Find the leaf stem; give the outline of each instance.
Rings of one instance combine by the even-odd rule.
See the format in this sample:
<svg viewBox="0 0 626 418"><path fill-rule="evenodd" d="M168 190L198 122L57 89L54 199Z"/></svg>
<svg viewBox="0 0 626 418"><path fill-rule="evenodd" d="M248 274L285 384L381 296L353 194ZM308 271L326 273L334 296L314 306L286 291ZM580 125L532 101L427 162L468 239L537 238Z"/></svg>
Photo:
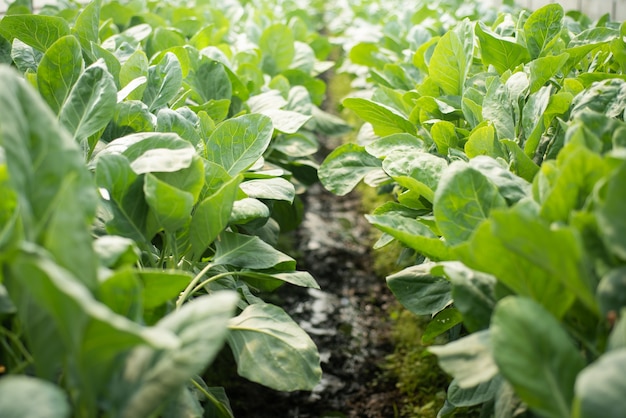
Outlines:
<svg viewBox="0 0 626 418"><path fill-rule="evenodd" d="M212 394L206 390L205 390L203 386L199 384L196 380L192 378L191 381L198 391L199 391L218 409L221 416L232 416L232 413L227 409L223 403Z"/></svg>
<svg viewBox="0 0 626 418"><path fill-rule="evenodd" d="M206 273L214 266L212 263L208 263L193 279L187 286L181 294L178 299L176 303L176 309L178 310L194 290L197 284Z"/></svg>

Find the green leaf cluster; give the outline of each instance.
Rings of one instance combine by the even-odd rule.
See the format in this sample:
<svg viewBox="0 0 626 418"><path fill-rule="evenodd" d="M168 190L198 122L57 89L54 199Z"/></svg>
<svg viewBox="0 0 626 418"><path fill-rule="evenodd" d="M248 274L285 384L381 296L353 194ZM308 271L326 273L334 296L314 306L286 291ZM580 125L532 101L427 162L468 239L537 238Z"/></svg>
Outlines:
<svg viewBox="0 0 626 418"><path fill-rule="evenodd" d="M365 217L382 232L376 249L398 240L407 249L402 257L413 265L387 277L388 286L403 305L415 314L432 316L421 340L438 356L441 367L454 377L441 416L451 416L457 408L482 404L483 416L619 417L626 405L616 394L626 381L620 374L624 324L623 275L626 258L622 217L626 200L621 186L626 168L623 137L625 132L626 86L622 59L624 26L605 17L594 22L579 12L566 13L559 4L551 4L533 12L504 7L496 14L450 16L456 2L445 2L413 12L410 21L391 21L383 26L369 18L371 39L355 44L348 54L350 62L342 67L363 90L342 104L365 122L355 142L336 148L320 166L319 178L329 191L345 195L361 182L391 196L389 200ZM433 16L449 17L450 26L431 25Z"/></svg>
<svg viewBox="0 0 626 418"><path fill-rule="evenodd" d="M302 217L301 195L317 178L318 135L336 135L350 129L342 120L321 110L326 85L318 76L335 65L327 60L332 47L309 12L292 3L279 10L269 7L250 8L243 2L226 6L198 3L95 0L85 5L70 3L47 6L39 14L15 3L0 21L0 103L0 315L2 323L0 364L7 375L0 403L0 416L208 416L233 417L224 389L207 387L202 376L225 345L231 349L240 375L280 391L311 390L321 378L320 357L313 341L282 308L264 302L261 296L285 284L318 288L311 274L297 270L296 261L276 248L282 233L297 227ZM41 405L20 400L39 398Z"/></svg>

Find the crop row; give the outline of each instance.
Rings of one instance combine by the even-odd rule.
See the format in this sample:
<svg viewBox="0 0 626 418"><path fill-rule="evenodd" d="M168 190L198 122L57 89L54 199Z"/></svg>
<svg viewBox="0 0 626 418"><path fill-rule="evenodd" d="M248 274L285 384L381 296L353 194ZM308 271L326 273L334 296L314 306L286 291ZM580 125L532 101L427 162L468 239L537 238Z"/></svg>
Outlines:
<svg viewBox="0 0 626 418"><path fill-rule="evenodd" d="M440 416L451 416L457 408L482 404L482 416L620 417L625 409L626 325L624 295L626 280L625 178L626 98L626 25L611 21L608 15L594 22L580 12L566 12L555 3L533 12L506 7L498 13L482 13L479 6L445 1L438 5L426 5L408 18L378 24L374 18L363 23L371 37L354 43L343 66L361 89L342 103L364 121L356 142L340 146L322 163L318 175L328 190L345 195L362 181L391 198L366 218L383 233L376 248L398 240L406 247L410 266L386 279L399 301L415 314L433 316L422 339L438 357L441 367L454 377Z"/></svg>
<svg viewBox="0 0 626 418"><path fill-rule="evenodd" d="M309 14L293 5L279 10L235 3L215 5L207 3L103 2L96 0L85 5L65 4L45 7L35 15L23 4L13 3L0 21L0 263L1 364L7 376L0 381L0 415L66 417L233 416L225 391L219 387L207 387L202 375L225 343L233 354L240 375L280 391L312 389L321 378L320 357L312 339L278 306L264 302L260 296L283 285L319 287L311 274L296 269L296 260L276 249L281 232L296 228L303 213L299 195L317 178L314 154L319 146L316 135L341 133L348 128L342 121L320 109L326 85L316 76L333 65L325 60L332 48Z"/></svg>

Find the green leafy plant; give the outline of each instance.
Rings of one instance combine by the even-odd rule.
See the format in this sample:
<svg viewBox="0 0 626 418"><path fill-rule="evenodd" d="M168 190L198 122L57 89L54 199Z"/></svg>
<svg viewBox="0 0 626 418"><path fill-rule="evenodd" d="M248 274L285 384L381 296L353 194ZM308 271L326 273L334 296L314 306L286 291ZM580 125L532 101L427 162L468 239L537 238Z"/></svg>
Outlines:
<svg viewBox="0 0 626 418"><path fill-rule="evenodd" d="M318 288L311 274L296 269L296 260L276 249L281 231L295 228L302 217L299 196L316 178L317 133L334 134L347 130L345 123L319 109L326 85L315 76L332 65L323 61L329 52L328 44L298 10L286 9L274 17L236 3L231 10L190 4L137 2L129 3L95 1L86 5L66 4L46 7L39 15L15 3L0 21L0 80L9 87L0 94L0 206L0 302L3 318L1 363L6 373L0 404L3 414L54 416L233 416L224 389L208 387L200 377L225 343L232 351L240 375L278 390L312 389L321 378L320 357L313 342L282 308L264 302L258 295L286 284ZM12 401L40 392L41 405ZM266 24L268 18L290 22Z"/></svg>
<svg viewBox="0 0 626 418"><path fill-rule="evenodd" d="M419 23L406 33L421 33L420 42L401 38L410 55L388 54L371 46L365 59L365 47L356 45L349 56L354 63L367 66L372 89L343 103L366 122L355 144L346 144L331 152L320 168L320 178L328 189L338 194L348 193L361 181L395 197L366 218L384 233L376 248L397 240L413 252L415 265L388 277L386 281L401 303L416 314L433 316L421 340L428 345L439 335L448 335L449 344L429 347L438 356L441 367L454 377L441 416L450 416L456 408L482 404L484 416L619 416L624 400L597 394L625 384L618 375L623 325L620 287L624 258L621 252L620 213L624 203L617 185L623 170L623 144L625 99L622 55L624 26L605 17L593 23L581 13L566 13L555 3L533 12L504 10L492 20L458 19L444 34ZM390 77L391 70L405 69L401 77Z"/></svg>

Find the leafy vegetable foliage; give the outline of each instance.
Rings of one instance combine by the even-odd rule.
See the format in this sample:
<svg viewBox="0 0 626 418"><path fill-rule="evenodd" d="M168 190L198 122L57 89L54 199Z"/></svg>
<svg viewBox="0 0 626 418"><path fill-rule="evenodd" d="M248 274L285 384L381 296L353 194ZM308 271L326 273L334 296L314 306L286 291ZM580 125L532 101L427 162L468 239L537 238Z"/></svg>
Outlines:
<svg viewBox="0 0 626 418"><path fill-rule="evenodd" d="M483 404L483 416L536 416L565 417L619 416L626 406L617 393L626 380L618 376L624 329L623 271L625 262L623 216L626 201L623 192L626 89L623 61L625 26L605 17L595 22L578 12L565 13L559 4L551 4L532 12L504 6L498 14L458 0L408 10L409 18L388 19L383 26L364 18L370 38L354 42L343 68L363 90L342 104L365 122L354 144L341 145L322 162L319 177L327 189L341 195L349 192L361 181L394 197L365 217L383 233L376 248L397 240L412 252L414 265L387 277L388 285L401 302L415 314L432 316L422 342L430 343L440 336L448 338L448 344L431 346L443 369L454 377L441 416L451 416L455 408Z"/></svg>
<svg viewBox="0 0 626 418"><path fill-rule="evenodd" d="M206 411L214 416L232 417L224 389L207 388L201 377L225 344L229 345L242 375L278 390L311 390L321 378L320 358L314 343L280 307L265 303L258 295L286 284L318 288L313 276L296 268L296 261L276 248L282 229L296 228L301 216L300 194L317 179L314 155L319 147L316 134L334 135L349 129L342 121L320 109L326 86L317 76L334 64L326 61L331 44L294 4L281 9L252 9L243 4L221 5L106 1L96 0L84 6L71 3L48 6L38 15L16 2L0 22L0 105L0 313L3 319L3 365L14 387L0 401L1 416L200 416ZM10 398L22 399L35 393L42 405L12 404ZM24 381L23 372L37 377Z"/></svg>

